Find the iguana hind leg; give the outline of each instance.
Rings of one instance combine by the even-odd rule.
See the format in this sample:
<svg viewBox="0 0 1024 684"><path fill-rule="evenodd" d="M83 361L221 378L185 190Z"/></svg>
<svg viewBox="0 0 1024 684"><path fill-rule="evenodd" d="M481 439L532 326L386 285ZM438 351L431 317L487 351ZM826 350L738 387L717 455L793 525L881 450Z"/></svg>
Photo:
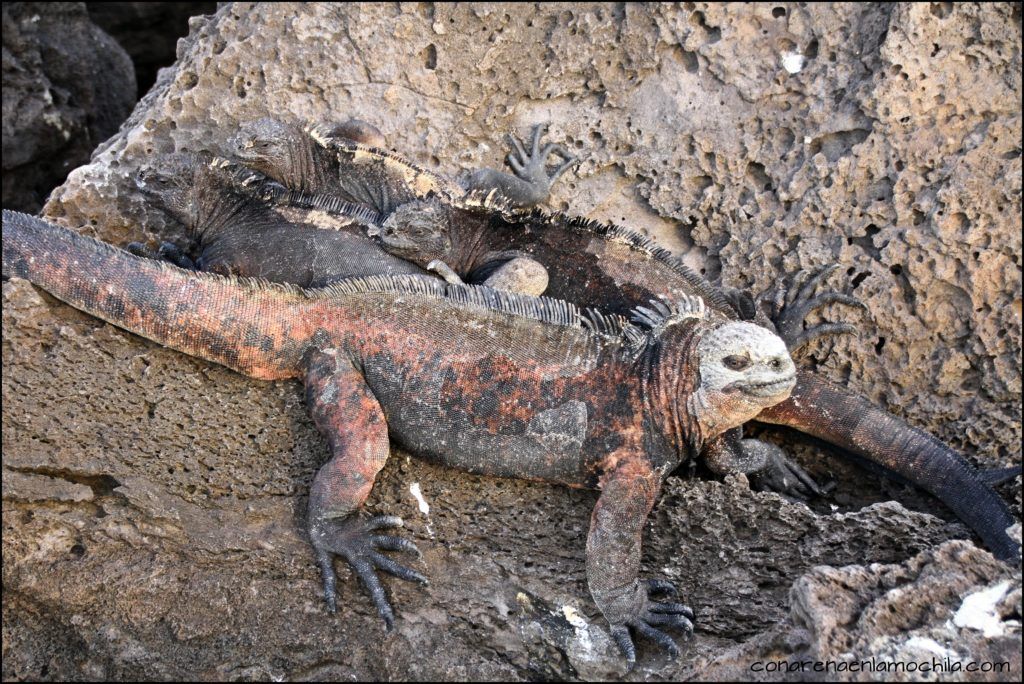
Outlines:
<svg viewBox="0 0 1024 684"><path fill-rule="evenodd" d="M382 554L381 550L407 550L419 553L414 544L398 537L377 532L383 528L401 527L402 519L392 516L378 516L363 520L356 513L371 491L376 475L384 465L389 451L387 427L383 411L358 372L334 350L313 352L306 378L306 397L313 420L329 442L332 457L316 474L310 493L308 520L309 533L322 575L325 598L331 611L335 612L337 599L336 579L333 563L335 554L344 557L368 590L388 630L393 626L394 614L376 571L381 570L405 579L426 584L426 577Z"/></svg>
<svg viewBox="0 0 1024 684"><path fill-rule="evenodd" d="M839 303L867 310L866 306L859 299L843 293L832 291L817 294L818 287L824 282L826 278L839 268L839 264L830 264L814 271L800 270L787 287L780 288L771 299L770 304L772 309L771 318L779 335L786 343L791 352L796 350L822 335L851 333L856 331L856 327L847 323L824 323L805 328L805 319L809 313L827 304Z"/></svg>
<svg viewBox="0 0 1024 684"><path fill-rule="evenodd" d="M507 162L513 170L515 175L506 174L492 169L480 169L469 175L463 182L467 190L489 191L496 190L501 197L518 206L527 207L541 203L548 198L551 187L561 174L576 162L577 158L569 153L562 145L548 144L541 148L540 142L548 124L539 124L533 127L531 145L528 153L521 141L513 135L508 135L513 149L507 157ZM547 166L547 160L553 153L562 158L562 162L551 171Z"/></svg>

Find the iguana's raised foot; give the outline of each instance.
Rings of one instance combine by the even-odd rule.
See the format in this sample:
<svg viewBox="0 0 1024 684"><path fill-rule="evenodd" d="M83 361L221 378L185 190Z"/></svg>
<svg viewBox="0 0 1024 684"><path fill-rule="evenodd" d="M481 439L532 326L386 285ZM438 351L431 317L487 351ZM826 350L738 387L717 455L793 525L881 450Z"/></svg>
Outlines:
<svg viewBox="0 0 1024 684"><path fill-rule="evenodd" d="M177 245L164 241L160 246L156 252L151 251L143 244L139 242L133 242L129 243L125 246L125 250L134 255L155 260L168 262L176 266L189 270L196 270L197 268L193 260L184 253Z"/></svg>
<svg viewBox="0 0 1024 684"><path fill-rule="evenodd" d="M322 574L325 598L330 612L335 613L337 604L336 575L333 565L333 555L342 556L350 565L369 592L388 632L393 628L394 613L375 570L384 571L403 579L428 584L426 577L382 554L380 550L393 550L410 551L420 555L418 548L410 541L393 535L373 534L379 529L404 526L402 519L395 516L380 515L366 519L354 518L320 520L311 524L310 536Z"/></svg>
<svg viewBox="0 0 1024 684"><path fill-rule="evenodd" d="M843 293L832 291L817 294L818 288L825 279L839 268L839 264L830 264L813 271L801 270L795 275L788 287L780 288L769 301L771 312L770 317L779 335L786 343L788 348L792 352L823 335L852 333L856 331L856 327L847 323L824 323L805 328L805 319L809 313L827 304L839 303L867 310L866 305L857 298Z"/></svg>
<svg viewBox="0 0 1024 684"><path fill-rule="evenodd" d="M516 176L512 176L490 169L481 169L471 174L461 182L469 190L495 190L508 201L520 206L532 206L544 201L548 197L552 185L565 171L578 161L564 146L557 144L548 144L541 148L541 139L547 127L546 123L533 126L529 153L521 140L512 134L508 135L512 150L505 159ZM547 160L553 153L562 158L562 162L552 169L547 168Z"/></svg>
<svg viewBox="0 0 1024 684"><path fill-rule="evenodd" d="M611 625L611 635L627 661L627 669L632 671L636 661L636 651L630 632L630 628L658 644L673 658L679 657L679 649L674 640L660 628L675 628L684 631L687 637L692 636L694 614L691 608L681 603L654 601L653 596L675 596L677 592L674 586L666 580L652 579L641 582L647 592L641 595L642 605L633 617L621 623Z"/></svg>
<svg viewBox="0 0 1024 684"><path fill-rule="evenodd" d="M748 450L755 449L760 450L766 460L766 466L748 476L755 489L772 491L805 501L812 498L823 496L834 487L834 482L819 486L810 475L788 457L782 449L773 444L759 440L743 440L744 449Z"/></svg>

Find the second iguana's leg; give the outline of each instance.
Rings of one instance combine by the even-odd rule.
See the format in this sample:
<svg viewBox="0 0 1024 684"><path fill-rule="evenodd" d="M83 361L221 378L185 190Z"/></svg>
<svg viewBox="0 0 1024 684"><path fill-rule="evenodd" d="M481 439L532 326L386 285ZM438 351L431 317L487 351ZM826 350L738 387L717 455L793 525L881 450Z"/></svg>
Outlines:
<svg viewBox="0 0 1024 684"><path fill-rule="evenodd" d="M426 265L426 270L434 272L441 276L447 282L451 284L462 285L466 284L459 275L446 263L438 259L434 259Z"/></svg>
<svg viewBox="0 0 1024 684"><path fill-rule="evenodd" d="M131 242L125 246L125 250L134 255L151 259L168 262L178 267L190 270L196 270L196 266L192 259L185 254L177 245L164 241L155 253L151 251L139 242Z"/></svg>
<svg viewBox="0 0 1024 684"><path fill-rule="evenodd" d="M308 530L322 575L325 598L331 611L335 612L337 599L336 579L333 563L335 554L345 558L369 592L388 630L393 626L394 614L376 571L381 570L407 580L428 583L424 576L382 554L382 550L407 550L419 553L413 543L380 530L402 526L401 518L391 516L359 517L357 511L369 495L377 474L384 465L389 452L387 425L382 409L363 379L348 360L334 350L313 352L305 379L307 403L315 424L328 441L332 458L317 472L309 495Z"/></svg>
<svg viewBox="0 0 1024 684"><path fill-rule="evenodd" d="M845 323L824 323L804 329L805 317L812 311L827 304L840 303L866 310L867 308L859 299L843 293L832 291L816 294L819 285L832 273L839 268L839 264L831 264L812 272L804 270L797 273L788 287L779 289L769 301L772 309L771 318L779 335L786 343L791 352L796 350L822 335L851 333L856 331L855 326Z"/></svg>
<svg viewBox="0 0 1024 684"><path fill-rule="evenodd" d="M626 457L619 468L602 478L602 491L593 511L586 546L586 569L588 585L596 604L610 624L611 634L632 669L636 656L630 629L656 642L674 657L680 652L673 639L661 629L667 627L681 629L691 635L693 630L693 611L682 603L654 601L652 597L661 594L675 594L675 588L668 582L656 580L641 581L639 575L643 528L660 488L660 478L658 474L633 462Z"/></svg>
<svg viewBox="0 0 1024 684"><path fill-rule="evenodd" d="M511 175L491 169L481 169L474 172L462 181L467 190L476 190L486 192L494 190L502 197L516 206L527 207L538 204L547 199L552 185L577 159L562 146L557 144L547 144L542 148L540 142L547 125L538 124L533 128L531 145L528 153L521 141L513 135L509 136L513 148L506 160L516 175ZM551 171L547 166L547 160L552 153L562 158L562 162Z"/></svg>
<svg viewBox="0 0 1024 684"><path fill-rule="evenodd" d="M823 495L829 487L819 486L810 475L788 457L782 449L771 443L754 439L742 439L742 431L738 428L726 432L706 443L701 456L707 466L718 476L739 472L748 476L752 485L757 489L773 491L803 500Z"/></svg>

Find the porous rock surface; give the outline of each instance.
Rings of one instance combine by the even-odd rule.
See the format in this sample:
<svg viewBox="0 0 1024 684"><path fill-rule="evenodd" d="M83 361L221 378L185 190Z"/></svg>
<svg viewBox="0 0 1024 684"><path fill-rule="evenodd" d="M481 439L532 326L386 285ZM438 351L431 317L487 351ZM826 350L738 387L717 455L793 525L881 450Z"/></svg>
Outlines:
<svg viewBox="0 0 1024 684"><path fill-rule="evenodd" d="M193 23L175 68L166 70L120 131L52 195L44 214L112 242L181 238L134 190L133 171L158 153L203 149L223 154L238 123L270 114L292 121L361 117L380 127L395 150L443 174L502 162L504 133L544 120L583 160L557 187L550 206L643 229L723 284L762 291L799 269L838 261L869 312L827 311L860 323L862 334L816 344L798 362L871 398L989 467L1020 463L1021 210L1020 13L1013 5L717 5L647 6L251 5L237 2ZM339 615L325 613L303 527L306 488L327 450L304 411L298 384L254 382L105 326L16 281L4 284L3 407L4 677L9 678L320 678L515 679L616 677L622 667L587 591L583 568L584 536L595 495L537 484L472 477L392 454L367 508L403 516L425 555L417 564L433 581L425 590L392 578L385 581L397 608L396 632L386 638L365 592L344 568ZM818 448L793 448L816 476L838 480L837 494L812 508L748 490L746 481L668 480L645 537L645 573L672 579L697 613L698 632L674 664L644 641L634 679L703 677L744 668L740 659L768 645L779 656L807 653L810 633L818 655L872 641L858 652L895 652L924 624L911 618L921 601L950 606L991 582L1008 581L1019 605L1020 580L969 544L935 546L968 533L931 499L861 474ZM890 600L892 649L871 639L877 622L822 627L843 610L877 603L888 578L898 578L907 600ZM994 638L964 641L958 655L982 658ZM841 587L851 598L830 613L827 603ZM418 482L430 510L425 515L408 487ZM1003 492L1020 508L1020 479ZM945 620L938 604L927 619Z"/></svg>
<svg viewBox="0 0 1024 684"><path fill-rule="evenodd" d="M65 179L69 171L88 161L94 148L113 134L127 117L136 101L136 82L132 62L120 45L90 20L84 3L60 2L5 2L2 6L3 40L2 79L2 153L3 207L37 212L50 191Z"/></svg>

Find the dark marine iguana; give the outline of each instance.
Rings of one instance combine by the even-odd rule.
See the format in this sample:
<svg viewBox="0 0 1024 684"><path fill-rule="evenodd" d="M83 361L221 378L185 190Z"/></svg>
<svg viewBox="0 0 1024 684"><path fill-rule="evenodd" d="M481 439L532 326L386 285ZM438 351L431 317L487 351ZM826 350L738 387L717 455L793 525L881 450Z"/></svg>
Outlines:
<svg viewBox="0 0 1024 684"><path fill-rule="evenodd" d="M266 199L284 191L264 177L227 160L200 154L171 154L140 170L136 177L136 185L149 202L185 227L192 244L183 251L171 242L162 244L156 256L136 242L128 245L128 250L141 256L160 257L182 267L221 274L252 277L316 288L344 278L373 275L428 274L426 270L386 252L366 236L362 224L356 222L362 215L357 207L332 202L332 213L355 216L354 221L332 218L323 212L277 211ZM273 246L272 256L267 253L269 244Z"/></svg>
<svg viewBox="0 0 1024 684"><path fill-rule="evenodd" d="M516 176L489 169L477 170L458 183L418 167L385 150L362 143L368 136L354 140L346 128L312 125L302 127L266 118L245 124L229 144L234 158L316 203L316 197L347 202L377 214L362 217L378 224L394 215L414 236L430 229L431 212L466 203L475 208L483 198L501 202L503 206L526 208L545 200L557 178L577 160L559 144L540 145L545 126L534 126L529 152L515 136L508 136L514 148L507 160ZM428 260L421 266L438 272L451 282L461 282L461 276L478 267L487 267L487 276L469 278L472 282L532 294L542 294L547 284L545 268L520 250L497 251L472 251L472 264L460 271L439 260ZM549 171L545 164L552 153L564 158L563 163Z"/></svg>
<svg viewBox="0 0 1024 684"><path fill-rule="evenodd" d="M792 351L820 335L853 331L849 324L827 323L805 328L804 318L817 307L834 302L862 306L856 299L836 292L818 293L818 287L835 267L798 275L790 288L775 298L771 321L756 306L752 299L717 289L648 238L621 226L513 205L496 193L469 192L459 196L443 191L445 180L388 152L370 148L346 138L316 132L336 154L332 174L348 174L347 185L378 184L372 192L381 197L404 199L376 218L364 210L380 207L380 202L363 205L361 219L391 252L423 265L443 261L470 280L487 277L493 267L488 255L506 253L530 256L545 267L548 278L547 295L622 316L657 296L675 298L685 294L701 296L711 308L728 318L750 320L777 330ZM757 420L791 427L834 444L937 496L985 541L990 550L1002 559L1015 559L1020 548L1005 532L1015 521L1005 503L988 485L1020 472L1019 467L981 474L966 459L935 438L862 399L801 370L792 398L758 416ZM804 496L819 492L817 486L776 447L765 442L741 439L741 430L732 430L708 447L704 458L715 473L737 471L760 475L771 488ZM299 193L304 206L332 203L338 198L314 193ZM360 197L350 194L342 197L358 203Z"/></svg>
<svg viewBox="0 0 1024 684"><path fill-rule="evenodd" d="M37 218L4 209L3 214L3 276L26 278L72 306L164 345L258 379L302 379L308 407L331 450L331 460L316 474L309 497L308 529L323 578L325 599L333 612L337 600L334 555L345 557L367 588L389 629L394 615L375 569L424 583L425 577L382 554L381 550L416 550L412 543L379 530L400 525L400 519L384 516L364 519L357 515L389 453L389 438L413 453L479 474L536 479L600 491L585 544L588 587L630 665L636 660L630 629L676 654L678 649L662 627L692 630L693 611L680 603L657 601L654 596L675 593L669 582L639 579L642 530L664 477L682 461L697 458L705 444L788 396L795 382L795 367L782 340L761 326L731 320L705 307L700 298L682 298L671 308L659 302L636 313L651 329L644 331L620 318L582 312L570 303L413 276L375 277L342 281L317 291L192 271L137 256Z"/></svg>

